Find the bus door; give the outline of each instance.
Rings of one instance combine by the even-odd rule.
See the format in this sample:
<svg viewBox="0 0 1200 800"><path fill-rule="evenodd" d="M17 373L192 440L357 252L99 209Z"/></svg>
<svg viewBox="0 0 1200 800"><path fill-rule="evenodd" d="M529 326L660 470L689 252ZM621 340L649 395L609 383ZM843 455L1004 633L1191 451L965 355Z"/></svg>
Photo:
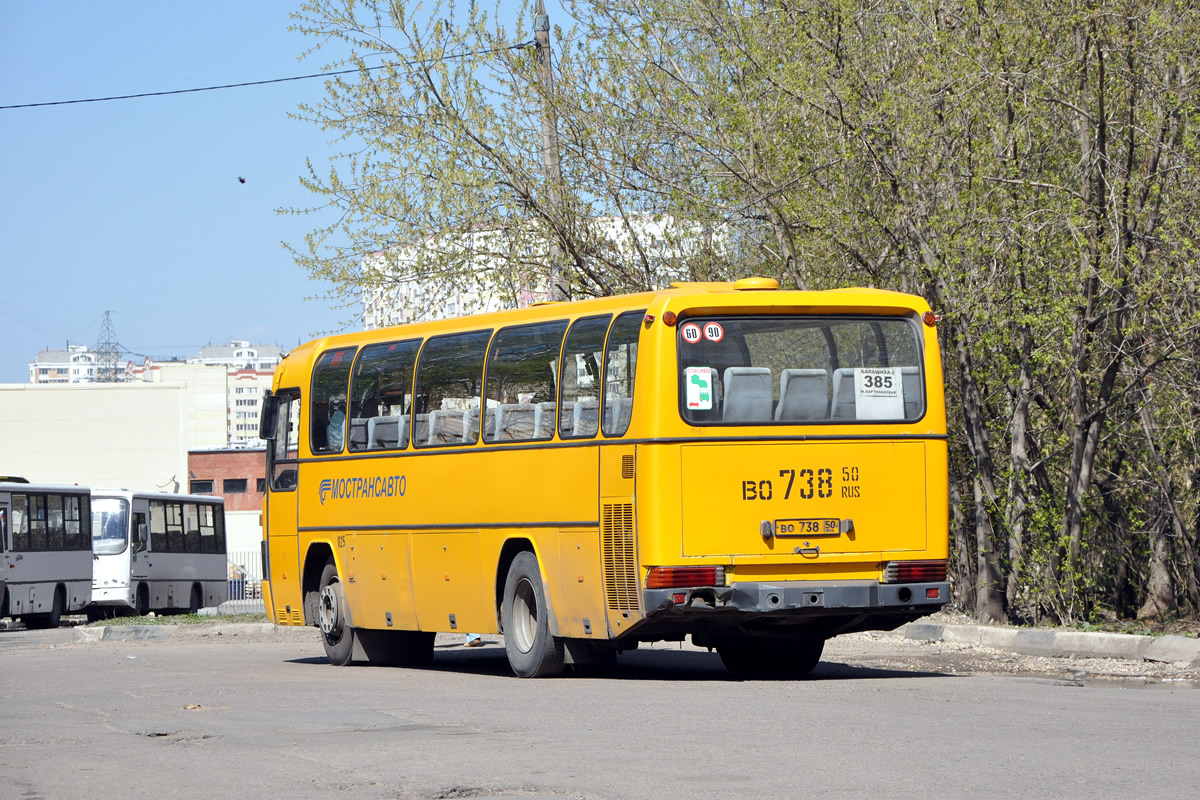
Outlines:
<svg viewBox="0 0 1200 800"><path fill-rule="evenodd" d="M136 591L137 583L148 580L148 538L149 534L148 501L144 499L135 499L133 503L130 527L130 584L131 594Z"/></svg>
<svg viewBox="0 0 1200 800"><path fill-rule="evenodd" d="M264 544L263 576L271 576L272 581L288 584L293 591L276 593L275 586L267 585L269 596L263 595L268 614L277 624L303 625L302 608L291 606L275 606L273 599L275 595L301 597L302 575L298 539L299 434L300 430L301 397L298 389L281 391L270 397L264 407L264 418L260 432L268 442L268 491L263 510Z"/></svg>
<svg viewBox="0 0 1200 800"><path fill-rule="evenodd" d="M0 592L0 616L4 616L8 613L4 603L5 593L5 574L9 568L8 555L8 505L7 498L0 500L0 571Z"/></svg>

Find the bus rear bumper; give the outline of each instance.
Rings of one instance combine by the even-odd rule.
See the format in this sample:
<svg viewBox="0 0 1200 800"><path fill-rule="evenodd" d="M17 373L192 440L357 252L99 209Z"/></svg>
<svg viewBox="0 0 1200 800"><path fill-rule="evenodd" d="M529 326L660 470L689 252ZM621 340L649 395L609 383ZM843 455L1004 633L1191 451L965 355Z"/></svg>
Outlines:
<svg viewBox="0 0 1200 800"><path fill-rule="evenodd" d="M645 589L643 596L645 615L642 636L652 632L689 633L709 632L729 628L813 628L827 636L856 631L893 629L905 623L940 610L951 599L949 582L887 584L872 580L841 580L836 581L739 582L727 587L704 587L684 589Z"/></svg>

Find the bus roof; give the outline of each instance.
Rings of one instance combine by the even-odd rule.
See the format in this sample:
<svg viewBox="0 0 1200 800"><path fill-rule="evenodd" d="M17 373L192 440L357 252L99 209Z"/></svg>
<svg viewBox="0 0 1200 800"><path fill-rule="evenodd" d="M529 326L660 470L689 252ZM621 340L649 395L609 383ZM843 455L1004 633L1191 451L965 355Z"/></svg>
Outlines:
<svg viewBox="0 0 1200 800"><path fill-rule="evenodd" d="M111 488L93 488L90 493L95 497L147 498L151 499L209 503L216 504L224 504L224 497L212 495L201 495L146 491Z"/></svg>
<svg viewBox="0 0 1200 800"><path fill-rule="evenodd" d="M526 307L443 319L409 323L370 330L330 335L301 344L285 356L277 369L277 385L287 385L290 368L309 363L318 354L332 348L431 336L471 329L495 328L567 317L571 318L641 309L657 315L669 309L677 313L689 310L708 311L730 305L759 313L786 308L803 312L832 312L857 313L885 311L922 313L929 310L927 302L920 296L895 291L862 287L815 290L778 289L778 282L771 278L751 277L734 281L714 282L674 282L667 289L562 302L545 302Z"/></svg>

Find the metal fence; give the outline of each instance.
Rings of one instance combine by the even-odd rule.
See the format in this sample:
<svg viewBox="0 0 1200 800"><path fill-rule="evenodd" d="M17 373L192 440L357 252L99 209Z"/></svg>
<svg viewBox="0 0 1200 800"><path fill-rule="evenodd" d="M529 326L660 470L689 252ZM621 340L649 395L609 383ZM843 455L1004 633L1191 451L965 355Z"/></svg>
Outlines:
<svg viewBox="0 0 1200 800"><path fill-rule="evenodd" d="M218 612L222 614L257 613L266 613L262 594L262 571L261 554L258 550L245 552L231 552L227 553L228 567L228 601L220 606Z"/></svg>

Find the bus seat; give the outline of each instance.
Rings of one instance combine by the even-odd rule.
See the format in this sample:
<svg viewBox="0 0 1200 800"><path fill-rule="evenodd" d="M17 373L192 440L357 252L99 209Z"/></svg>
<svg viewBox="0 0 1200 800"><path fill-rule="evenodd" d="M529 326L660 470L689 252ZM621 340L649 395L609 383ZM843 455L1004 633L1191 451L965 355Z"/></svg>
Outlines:
<svg viewBox="0 0 1200 800"><path fill-rule="evenodd" d="M724 403L722 417L724 421L769 421L772 417L771 413L772 401L772 382L770 369L763 367L727 367L723 373Z"/></svg>
<svg viewBox="0 0 1200 800"><path fill-rule="evenodd" d="M462 440L465 443L473 443L477 441L479 433L479 408L469 408L464 414L464 428Z"/></svg>
<svg viewBox="0 0 1200 800"><path fill-rule="evenodd" d="M572 433L572 428L574 416L573 408L575 404L573 401L566 401L562 403L558 421L559 435L564 438L569 437Z"/></svg>
<svg viewBox="0 0 1200 800"><path fill-rule="evenodd" d="M780 375L779 402L775 411L775 420L823 420L828 418L829 394L829 375L825 369L783 369Z"/></svg>
<svg viewBox="0 0 1200 800"><path fill-rule="evenodd" d="M348 442L350 450L361 450L366 449L368 440L368 422L367 418L353 418L350 422L349 440Z"/></svg>
<svg viewBox="0 0 1200 800"><path fill-rule="evenodd" d="M500 404L496 409L495 437L497 441L528 440L535 437L535 407L530 404Z"/></svg>
<svg viewBox="0 0 1200 800"><path fill-rule="evenodd" d="M830 417L834 419L856 419L855 382L855 368L839 368L834 371L833 378L832 404Z"/></svg>
<svg viewBox="0 0 1200 800"><path fill-rule="evenodd" d="M403 448L407 446L407 415L398 417L375 417L368 420L368 449L392 449Z"/></svg>
<svg viewBox="0 0 1200 800"><path fill-rule="evenodd" d="M534 427L534 438L539 439L549 439L553 434L553 424L556 404L552 401L548 401L535 404Z"/></svg>
<svg viewBox="0 0 1200 800"><path fill-rule="evenodd" d="M921 415L922 405L922 383L919 368L915 366L901 367L903 397L904 401L904 411L905 419L916 419Z"/></svg>
<svg viewBox="0 0 1200 800"><path fill-rule="evenodd" d="M461 411L443 410L430 411L428 422L428 436L425 443L429 445L460 444L464 441L465 413Z"/></svg>
<svg viewBox="0 0 1200 800"><path fill-rule="evenodd" d="M581 397L572 408L572 436L593 436L598 432L599 414L599 405L597 399L592 397Z"/></svg>
<svg viewBox="0 0 1200 800"><path fill-rule="evenodd" d="M632 397L618 397L605 403L606 407L604 425L606 431L623 432L628 428L632 410Z"/></svg>
<svg viewBox="0 0 1200 800"><path fill-rule="evenodd" d="M411 437L415 446L421 446L428 443L430 426L428 413L420 413L413 416Z"/></svg>

